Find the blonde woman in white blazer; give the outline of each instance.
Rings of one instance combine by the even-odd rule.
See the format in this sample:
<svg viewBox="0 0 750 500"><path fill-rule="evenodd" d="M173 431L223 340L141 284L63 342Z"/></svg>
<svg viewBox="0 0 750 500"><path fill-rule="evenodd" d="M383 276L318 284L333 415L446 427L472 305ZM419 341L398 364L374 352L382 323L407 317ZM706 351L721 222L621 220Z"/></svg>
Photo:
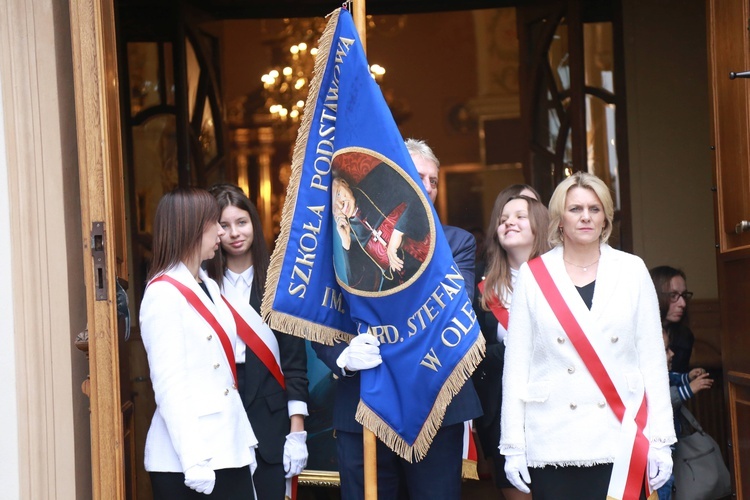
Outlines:
<svg viewBox="0 0 750 500"><path fill-rule="evenodd" d="M147 436L145 450L145 469L150 472L154 499L181 499L210 497L228 499L252 498L251 466L255 463L254 448L257 442L238 393L232 368L235 359L228 360L219 333L198 310L203 309L218 325L231 344L236 337L234 319L222 299L217 284L199 267L203 261L212 257L218 246L222 230L218 223L219 209L214 198L206 190L187 188L173 191L162 198L157 208L154 225L153 258L149 279L140 310L141 335L147 352L151 379L155 395L156 409Z"/></svg>
<svg viewBox="0 0 750 500"><path fill-rule="evenodd" d="M657 297L647 269L640 258L611 248L606 242L612 230L613 204L607 186L595 176L580 171L563 181L555 191L550 202L550 243L554 248L541 257L557 289L604 368L626 410L622 424L607 396L616 391L602 391L584 362L584 358L574 346L578 337L565 331L538 283L536 262L521 266L514 291L506 346L501 423L500 452L506 456L505 474L518 490L532 491L534 500L603 500L607 498L634 500L645 497L645 479L654 492L670 477L672 464L669 446L675 439ZM639 435L636 414L647 410L647 422ZM627 473L632 468L641 480L627 483ZM629 465L631 455L642 458L639 467Z"/></svg>

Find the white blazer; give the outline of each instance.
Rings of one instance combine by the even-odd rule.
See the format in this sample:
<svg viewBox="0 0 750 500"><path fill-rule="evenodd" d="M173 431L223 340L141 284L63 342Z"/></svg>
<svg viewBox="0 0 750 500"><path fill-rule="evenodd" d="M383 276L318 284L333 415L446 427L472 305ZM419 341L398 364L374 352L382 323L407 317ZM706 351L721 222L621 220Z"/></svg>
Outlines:
<svg viewBox="0 0 750 500"><path fill-rule="evenodd" d="M544 297L528 265L524 264L520 269L513 296L504 365L500 448L502 453L510 454L525 450L528 466L564 465L585 466L614 462L620 431L620 424ZM557 247L541 256L567 304L602 361L626 406L639 405L645 389L648 407L648 423L645 434L651 442L674 443L675 439L665 354L656 292L647 270L641 258L613 249L604 243L601 250L591 310L587 308L565 269L562 247Z"/></svg>
<svg viewBox="0 0 750 500"><path fill-rule="evenodd" d="M255 462L254 448L258 443L234 383L232 372L217 334L174 285L161 281L147 285L140 311L140 323L142 339L148 356L149 369L157 406L146 439L144 463L147 471L170 472L183 472L192 466L207 460L213 470L246 466ZM216 318L233 342L237 333L232 315L221 298L218 285L199 269L199 277L206 284L213 302L206 295L185 265L180 264L164 273L190 288Z"/></svg>

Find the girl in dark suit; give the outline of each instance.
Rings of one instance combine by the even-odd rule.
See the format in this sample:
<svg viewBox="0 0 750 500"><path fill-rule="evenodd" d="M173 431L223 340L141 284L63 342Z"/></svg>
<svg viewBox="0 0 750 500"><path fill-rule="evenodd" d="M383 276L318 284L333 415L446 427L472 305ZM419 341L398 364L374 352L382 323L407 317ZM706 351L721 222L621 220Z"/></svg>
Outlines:
<svg viewBox="0 0 750 500"><path fill-rule="evenodd" d="M483 416L476 420L477 431L485 456L493 458L495 483L506 500L529 499L530 495L517 490L506 478L504 470L505 461L498 448L500 433L500 404L502 396L502 378L504 351L504 337L507 332L507 314L513 290L513 284L518 269L522 263L543 253L548 250L547 235L548 218L546 209L538 200L538 193L528 185L517 184L509 187L499 193L496 199L487 232L487 252L486 273L476 300L477 317L487 343L486 357L475 372L474 380L483 408Z"/></svg>
<svg viewBox="0 0 750 500"><path fill-rule="evenodd" d="M240 335L235 349L240 392L249 419L254 429L258 429L257 469L253 476L257 497L262 500L283 500L285 493L285 479L299 475L307 463L306 433L304 429L308 395L307 362L304 340L272 330L261 320L259 313L264 291L269 255L257 209L238 186L222 184L210 188L221 209L220 224L225 233L221 238L221 248L209 266L209 274L220 284L223 294L237 312L256 334L249 339Z"/></svg>

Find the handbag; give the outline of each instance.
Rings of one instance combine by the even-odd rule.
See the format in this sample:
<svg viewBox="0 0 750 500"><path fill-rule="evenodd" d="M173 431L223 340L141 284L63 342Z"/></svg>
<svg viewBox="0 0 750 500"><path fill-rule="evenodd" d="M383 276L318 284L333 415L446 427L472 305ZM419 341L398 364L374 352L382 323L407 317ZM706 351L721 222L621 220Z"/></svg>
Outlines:
<svg viewBox="0 0 750 500"><path fill-rule="evenodd" d="M675 500L715 500L731 495L731 481L729 472L724 462L716 442L712 437L705 433L699 423L688 409L683 405L681 409L682 416L696 430L692 434L679 438L676 444L673 456L673 472L675 480Z"/></svg>

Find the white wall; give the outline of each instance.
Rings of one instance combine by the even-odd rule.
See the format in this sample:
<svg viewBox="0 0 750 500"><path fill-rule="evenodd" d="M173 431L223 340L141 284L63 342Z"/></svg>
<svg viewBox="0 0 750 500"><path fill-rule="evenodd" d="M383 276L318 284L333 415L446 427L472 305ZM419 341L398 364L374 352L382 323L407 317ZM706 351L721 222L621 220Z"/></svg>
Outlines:
<svg viewBox="0 0 750 500"><path fill-rule="evenodd" d="M7 236L10 232L10 225L8 183L8 167L5 143L4 116L2 99L0 99L0 235L4 235L0 240L0 276L6 277L0 289L0 302L1 306L0 319L0 355L0 408L0 459L0 483L5 498L20 498L19 485L18 438L19 434L18 419L16 371L13 312L13 275L11 267L11 253L10 240ZM0 97L2 94L2 85L0 81Z"/></svg>
<svg viewBox="0 0 750 500"><path fill-rule="evenodd" d="M708 94L705 0L623 0L627 103L634 251L645 260L649 267L665 264L684 269L688 277L688 285L700 300L718 298L714 240L714 215L710 145L710 120Z"/></svg>

